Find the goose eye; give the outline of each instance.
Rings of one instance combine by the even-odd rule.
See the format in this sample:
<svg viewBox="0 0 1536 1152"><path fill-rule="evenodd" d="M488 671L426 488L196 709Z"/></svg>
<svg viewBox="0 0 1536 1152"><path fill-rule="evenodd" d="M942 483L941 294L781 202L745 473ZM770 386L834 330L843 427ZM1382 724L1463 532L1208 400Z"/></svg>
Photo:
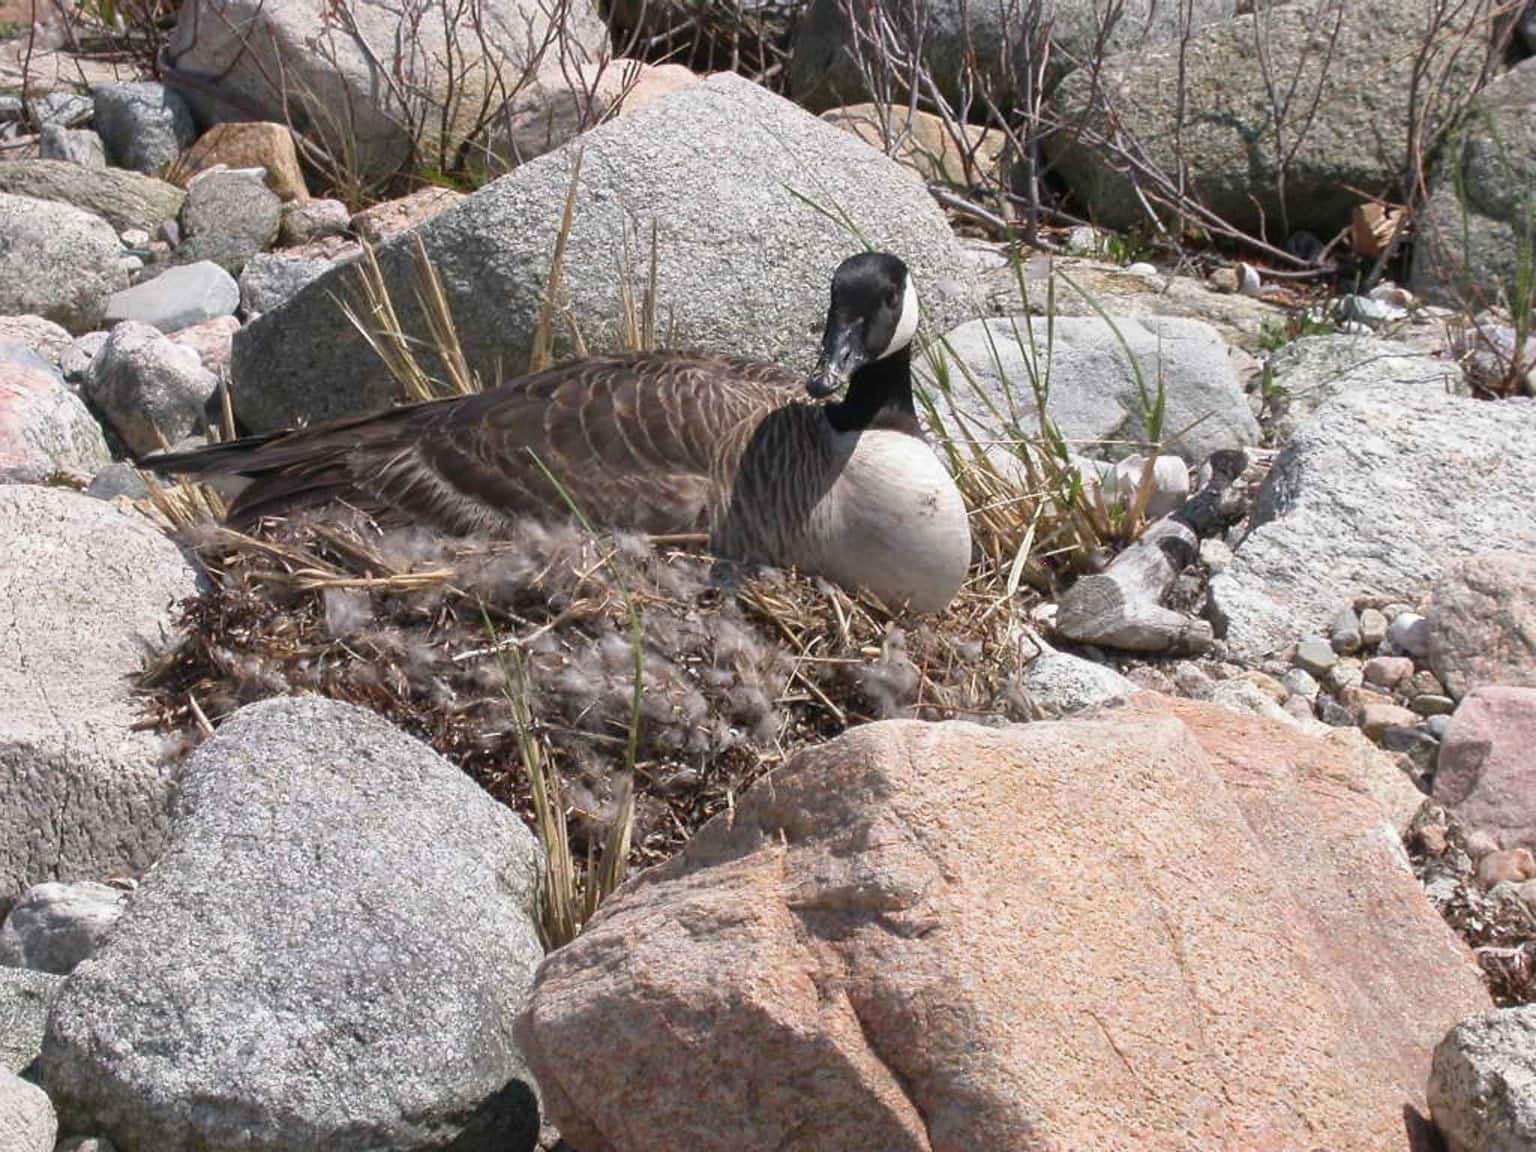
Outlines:
<svg viewBox="0 0 1536 1152"><path fill-rule="evenodd" d="M893 310L897 308L900 303L900 294L896 289L892 289L887 292L885 301L886 307Z"/></svg>

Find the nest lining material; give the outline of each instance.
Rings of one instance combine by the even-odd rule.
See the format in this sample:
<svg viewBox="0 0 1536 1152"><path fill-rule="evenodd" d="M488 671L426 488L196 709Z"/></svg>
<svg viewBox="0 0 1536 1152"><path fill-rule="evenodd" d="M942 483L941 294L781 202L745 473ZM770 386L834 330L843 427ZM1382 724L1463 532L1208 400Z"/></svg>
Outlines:
<svg viewBox="0 0 1536 1152"><path fill-rule="evenodd" d="M696 828L791 752L869 720L902 717L1002 722L1029 718L1029 704L1016 685L1023 652L1016 629L1024 598L967 592L939 617L895 619L871 601L787 571L748 569L632 534L592 535L577 526L524 521L506 539L446 538L421 529L383 529L358 513L342 510L270 524L255 536L207 525L182 531L208 568L210 589L182 605L185 638L145 673L158 726L171 733L206 733L243 704L279 694L316 693L366 706L422 738L531 822L531 789L519 756L513 692L519 692L571 806L572 844L579 852L601 841L625 763L635 691L630 605L643 638L643 685L635 775L636 817L631 864L648 865L675 854Z"/></svg>

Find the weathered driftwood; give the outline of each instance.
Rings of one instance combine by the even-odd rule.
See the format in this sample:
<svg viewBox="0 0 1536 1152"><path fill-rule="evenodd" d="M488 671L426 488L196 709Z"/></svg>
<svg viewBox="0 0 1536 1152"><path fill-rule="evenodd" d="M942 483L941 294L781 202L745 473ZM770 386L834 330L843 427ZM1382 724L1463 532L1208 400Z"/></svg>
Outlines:
<svg viewBox="0 0 1536 1152"><path fill-rule="evenodd" d="M1217 531L1226 519L1221 496L1246 467L1246 456L1237 450L1214 453L1210 461L1211 475L1201 490L1178 511L1152 525L1134 545L1115 558L1102 573L1082 578L1059 599L1055 630L1064 639L1118 650L1179 655L1202 653L1213 644L1212 625L1165 607L1162 602L1181 571L1199 557L1199 536Z"/></svg>
<svg viewBox="0 0 1536 1152"><path fill-rule="evenodd" d="M1211 625L1162 606L1162 602L1181 570L1198 557L1198 538L1188 526L1170 517L1151 526L1136 544L1119 555L1102 573L1081 578L1060 598L1055 624L1057 635L1072 641L1128 651L1191 655L1209 649L1213 638Z"/></svg>

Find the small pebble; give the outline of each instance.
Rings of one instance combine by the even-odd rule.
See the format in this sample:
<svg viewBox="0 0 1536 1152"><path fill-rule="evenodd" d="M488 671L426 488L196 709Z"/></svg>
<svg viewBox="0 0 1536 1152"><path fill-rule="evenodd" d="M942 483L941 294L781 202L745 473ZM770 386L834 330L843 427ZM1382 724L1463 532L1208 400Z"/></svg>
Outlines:
<svg viewBox="0 0 1536 1152"><path fill-rule="evenodd" d="M1237 293L1241 285L1241 276L1235 268L1221 267L1211 272L1207 281L1210 287L1218 293L1229 294Z"/></svg>
<svg viewBox="0 0 1536 1152"><path fill-rule="evenodd" d="M1449 727L1450 719L1449 715L1433 715L1428 718L1426 725L1427 730L1438 740L1443 742Z"/></svg>
<svg viewBox="0 0 1536 1152"><path fill-rule="evenodd" d="M1361 685L1363 681L1363 667L1360 661L1352 658L1341 658L1329 671L1324 678L1324 683L1335 691L1339 691Z"/></svg>
<svg viewBox="0 0 1536 1152"><path fill-rule="evenodd" d="M1316 714L1319 720L1332 727L1347 728L1355 726L1355 719L1348 710L1332 697L1324 695L1319 697L1316 707Z"/></svg>
<svg viewBox="0 0 1536 1152"><path fill-rule="evenodd" d="M1382 733L1380 744L1387 751L1401 754L1407 757L1414 770L1414 775L1431 776L1437 767L1440 745L1426 730L1416 727L1394 725L1386 728Z"/></svg>
<svg viewBox="0 0 1536 1152"><path fill-rule="evenodd" d="M1368 293L1370 299L1391 305L1398 308L1407 309L1411 308L1415 302L1415 298L1412 292L1394 283L1387 281L1379 284Z"/></svg>
<svg viewBox="0 0 1536 1152"><path fill-rule="evenodd" d="M1286 713L1300 721L1314 722L1314 716L1311 702L1306 697L1299 695L1291 695L1283 702L1282 706Z"/></svg>
<svg viewBox="0 0 1536 1152"><path fill-rule="evenodd" d="M1288 692L1309 701L1315 699L1320 689L1318 682L1312 675L1302 668L1292 668L1285 673L1281 683Z"/></svg>
<svg viewBox="0 0 1536 1152"><path fill-rule="evenodd" d="M121 241L126 247L138 249L147 249L151 241L151 236L147 231L140 229L127 229L120 234Z"/></svg>
<svg viewBox="0 0 1536 1152"><path fill-rule="evenodd" d="M1455 711L1456 702L1450 697L1425 693L1413 697L1409 703L1410 709L1419 715L1427 717L1448 716Z"/></svg>
<svg viewBox="0 0 1536 1152"><path fill-rule="evenodd" d="M1131 264L1126 267L1125 272L1143 276L1154 276L1158 275L1158 269L1150 263L1138 261Z"/></svg>
<svg viewBox="0 0 1536 1152"><path fill-rule="evenodd" d="M1382 612L1374 608L1367 608L1360 613L1359 620L1362 645L1372 651L1386 639L1390 622Z"/></svg>
<svg viewBox="0 0 1536 1152"><path fill-rule="evenodd" d="M1378 685L1390 689L1394 688L1414 674L1414 665L1412 660L1406 657L1378 656L1367 661L1364 665L1362 671L1364 681L1368 684Z"/></svg>
<svg viewBox="0 0 1536 1152"><path fill-rule="evenodd" d="M1176 688L1184 696L1195 699L1207 699L1212 689L1212 681L1199 667L1188 661L1182 661L1175 667L1173 677Z"/></svg>
<svg viewBox="0 0 1536 1152"><path fill-rule="evenodd" d="M1238 280L1238 289L1243 295L1256 296L1262 291L1262 281L1258 272L1250 265L1241 261L1237 266Z"/></svg>
<svg viewBox="0 0 1536 1152"><path fill-rule="evenodd" d="M1319 677L1325 677L1338 661L1338 656L1329 642L1320 637L1313 636L1303 640L1297 647L1293 663L1313 675Z"/></svg>
<svg viewBox="0 0 1536 1152"><path fill-rule="evenodd" d="M1498 884L1508 882L1519 883L1536 878L1536 859L1528 849L1519 848L1508 850L1498 850L1484 855L1478 862L1477 871L1479 882L1486 888L1492 888Z"/></svg>
<svg viewBox="0 0 1536 1152"><path fill-rule="evenodd" d="M1425 669L1414 674L1407 688L1411 696L1427 695L1436 696L1445 696L1446 692L1443 684L1432 671Z"/></svg>
<svg viewBox="0 0 1536 1152"><path fill-rule="evenodd" d="M1335 616L1330 626L1330 642L1335 652L1342 655L1349 655L1358 652L1362 645L1362 638L1358 619L1352 607L1345 605Z"/></svg>
<svg viewBox="0 0 1536 1152"><path fill-rule="evenodd" d="M1418 718L1412 712L1395 704L1387 703L1369 703L1362 709L1360 725L1366 736L1379 742L1390 728L1399 727L1412 727Z"/></svg>
<svg viewBox="0 0 1536 1152"><path fill-rule="evenodd" d="M1414 612L1401 612L1392 620L1389 630L1389 638L1398 651L1417 657L1422 657L1428 654L1429 640L1427 622L1423 616Z"/></svg>
<svg viewBox="0 0 1536 1152"><path fill-rule="evenodd" d="M1254 685L1267 696L1279 703L1283 703L1289 693L1281 682L1261 671L1250 670L1243 673L1238 679L1244 680Z"/></svg>

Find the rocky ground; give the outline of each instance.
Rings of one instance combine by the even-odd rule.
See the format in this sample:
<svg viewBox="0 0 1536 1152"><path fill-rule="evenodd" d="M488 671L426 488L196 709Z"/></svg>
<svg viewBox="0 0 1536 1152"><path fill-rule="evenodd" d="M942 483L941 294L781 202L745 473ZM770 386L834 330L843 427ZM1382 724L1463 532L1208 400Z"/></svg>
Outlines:
<svg viewBox="0 0 1536 1152"><path fill-rule="evenodd" d="M244 0L186 0L107 26L68 6L0 5L0 991L0 1152L354 1149L758 1149L1536 1149L1536 349L1532 293L1536 14L1469 7L1421 59L1463 103L1417 118L1429 168L1409 246L1371 252L1403 155L1380 125L1415 106L1414 20L1387 4L1188 5L1183 28L1134 14L1097 37L1090 5L1059 5L1048 106L1079 126L1046 142L1053 225L1021 243L994 176L1019 160L1005 129L921 112L896 138L836 2L658 15L586 3L346 6L347 22ZM149 452L384 408L403 396L378 347L419 349L429 377L455 360L431 317L451 314L465 371L489 385L545 354L552 252L563 251L553 354L658 342L810 365L832 268L864 241L904 257L924 300L924 412L974 512L973 579L945 613L914 619L797 574L745 569L640 537L529 523L510 540L444 539L331 514L239 536L217 526L218 490L157 485L133 463ZM1009 34L937 1L926 13L927 105L1017 73L987 54ZM1146 232L1153 169L1175 153L1203 210L1175 244ZM1263 129L1266 76L1285 66L1316 94L1315 126L1289 143ZM622 858L633 875L565 944L550 927L556 886L612 873ZM539 814L538 764L558 783L574 866ZM1117 130L1140 138L1136 164L1107 146Z"/></svg>

